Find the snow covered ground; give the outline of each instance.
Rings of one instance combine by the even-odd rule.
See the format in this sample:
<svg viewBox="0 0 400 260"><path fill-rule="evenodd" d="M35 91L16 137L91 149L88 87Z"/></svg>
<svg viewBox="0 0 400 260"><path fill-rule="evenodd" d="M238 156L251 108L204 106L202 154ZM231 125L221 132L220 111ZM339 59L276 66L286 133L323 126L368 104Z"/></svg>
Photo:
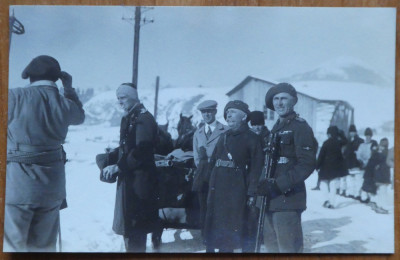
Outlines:
<svg viewBox="0 0 400 260"><path fill-rule="evenodd" d="M99 182L99 171L95 163L95 155L102 152L108 147L116 147L118 143L119 128L102 125L83 126L71 127L65 146L69 161L66 166L67 178L67 195L69 207L61 212L62 239L64 252L124 252L122 236L115 235L111 228L112 224L116 185ZM391 190L390 198L387 204L391 205L390 214L385 215L376 213L367 206L351 199L339 197L339 207L335 209L327 209L322 207L323 199L321 191L315 191L309 190L316 185L317 176L314 172L307 181L307 200L308 209L303 213L304 251L310 253L390 253L394 251L394 224L393 201L393 190ZM199 230L179 230L169 229L164 232L162 237L163 243L159 252L206 252L201 242ZM147 246L148 252L153 252L149 235Z"/></svg>

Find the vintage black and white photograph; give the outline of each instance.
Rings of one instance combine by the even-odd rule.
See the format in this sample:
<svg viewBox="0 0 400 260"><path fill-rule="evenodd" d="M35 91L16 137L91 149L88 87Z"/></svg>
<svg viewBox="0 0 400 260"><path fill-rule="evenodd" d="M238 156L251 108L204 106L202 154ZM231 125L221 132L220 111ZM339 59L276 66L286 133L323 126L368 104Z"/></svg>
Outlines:
<svg viewBox="0 0 400 260"><path fill-rule="evenodd" d="M3 252L194 253L323 253L394 254L394 182L395 56L396 8L235 7L91 6L10 5L7 155Z"/></svg>

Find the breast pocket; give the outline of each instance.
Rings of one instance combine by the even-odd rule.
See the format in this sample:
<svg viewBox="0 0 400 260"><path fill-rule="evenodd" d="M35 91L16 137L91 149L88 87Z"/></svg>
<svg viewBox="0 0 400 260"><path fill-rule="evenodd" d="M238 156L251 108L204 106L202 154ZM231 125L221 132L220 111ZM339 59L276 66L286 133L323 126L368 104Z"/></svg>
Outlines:
<svg viewBox="0 0 400 260"><path fill-rule="evenodd" d="M293 156L295 152L294 149L294 139L293 132L291 131L285 131L280 133L280 147L281 149L280 154L283 156L289 157Z"/></svg>
<svg viewBox="0 0 400 260"><path fill-rule="evenodd" d="M288 132L290 131L285 131L280 133L280 141L281 145L289 145L293 144L293 133L292 131Z"/></svg>

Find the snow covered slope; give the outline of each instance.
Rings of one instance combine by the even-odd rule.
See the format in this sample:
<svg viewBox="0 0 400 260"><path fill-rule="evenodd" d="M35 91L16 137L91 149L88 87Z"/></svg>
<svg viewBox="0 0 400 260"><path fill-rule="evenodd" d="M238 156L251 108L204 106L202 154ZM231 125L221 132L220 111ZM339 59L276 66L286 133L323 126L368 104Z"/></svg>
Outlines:
<svg viewBox="0 0 400 260"><path fill-rule="evenodd" d="M157 121L160 125L169 122L169 131L175 139L177 136L176 127L179 120L179 114L181 113L186 116L193 115L192 122L196 125L201 122L201 115L196 106L203 101L209 99L216 100L219 104L218 108L217 119L224 122L223 115L223 108L229 100L225 94L229 90L218 88L176 88L171 87L167 88L162 88L159 93ZM87 117L85 123L90 125L103 123L114 126L118 126L123 112L120 108L117 102L115 91L108 91L98 94L86 103L84 107ZM139 97L141 101L149 111L153 114L154 110L154 102L155 92L147 89L139 90Z"/></svg>

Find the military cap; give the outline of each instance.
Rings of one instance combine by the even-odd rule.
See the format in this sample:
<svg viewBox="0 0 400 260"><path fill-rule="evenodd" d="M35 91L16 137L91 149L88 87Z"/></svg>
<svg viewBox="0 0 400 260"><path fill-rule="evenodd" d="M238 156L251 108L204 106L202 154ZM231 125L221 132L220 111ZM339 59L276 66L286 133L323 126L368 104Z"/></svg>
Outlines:
<svg viewBox="0 0 400 260"><path fill-rule="evenodd" d="M197 106L197 109L201 111L203 110L207 110L216 109L217 107L217 102L213 100L206 100L202 102Z"/></svg>
<svg viewBox="0 0 400 260"><path fill-rule="evenodd" d="M23 79L26 79L31 77L38 78L44 78L48 79L49 78L56 80L60 78L61 74L61 69L59 64L57 60L54 58L50 56L45 55L41 55L33 59L26 67L23 71L21 75Z"/></svg>
<svg viewBox="0 0 400 260"><path fill-rule="evenodd" d="M252 126L257 125L265 125L264 114L262 111L252 111L250 114L250 123Z"/></svg>
<svg viewBox="0 0 400 260"><path fill-rule="evenodd" d="M270 88L267 92L265 98L265 103L267 108L272 110L275 111L274 107L273 106L273 97L278 94L281 93L287 93L291 95L291 96L295 98L295 102L296 104L298 99L297 96L297 92L296 90L291 84L287 83L280 83Z"/></svg>
<svg viewBox="0 0 400 260"><path fill-rule="evenodd" d="M364 135L367 136L373 136L373 132L372 132L371 128L367 127L365 130Z"/></svg>
<svg viewBox="0 0 400 260"><path fill-rule="evenodd" d="M225 107L224 110L224 117L226 120L227 116L227 110L231 108L237 109L242 111L247 114L247 121L249 121L250 110L249 109L247 104L239 100L235 100L233 101L229 101Z"/></svg>

